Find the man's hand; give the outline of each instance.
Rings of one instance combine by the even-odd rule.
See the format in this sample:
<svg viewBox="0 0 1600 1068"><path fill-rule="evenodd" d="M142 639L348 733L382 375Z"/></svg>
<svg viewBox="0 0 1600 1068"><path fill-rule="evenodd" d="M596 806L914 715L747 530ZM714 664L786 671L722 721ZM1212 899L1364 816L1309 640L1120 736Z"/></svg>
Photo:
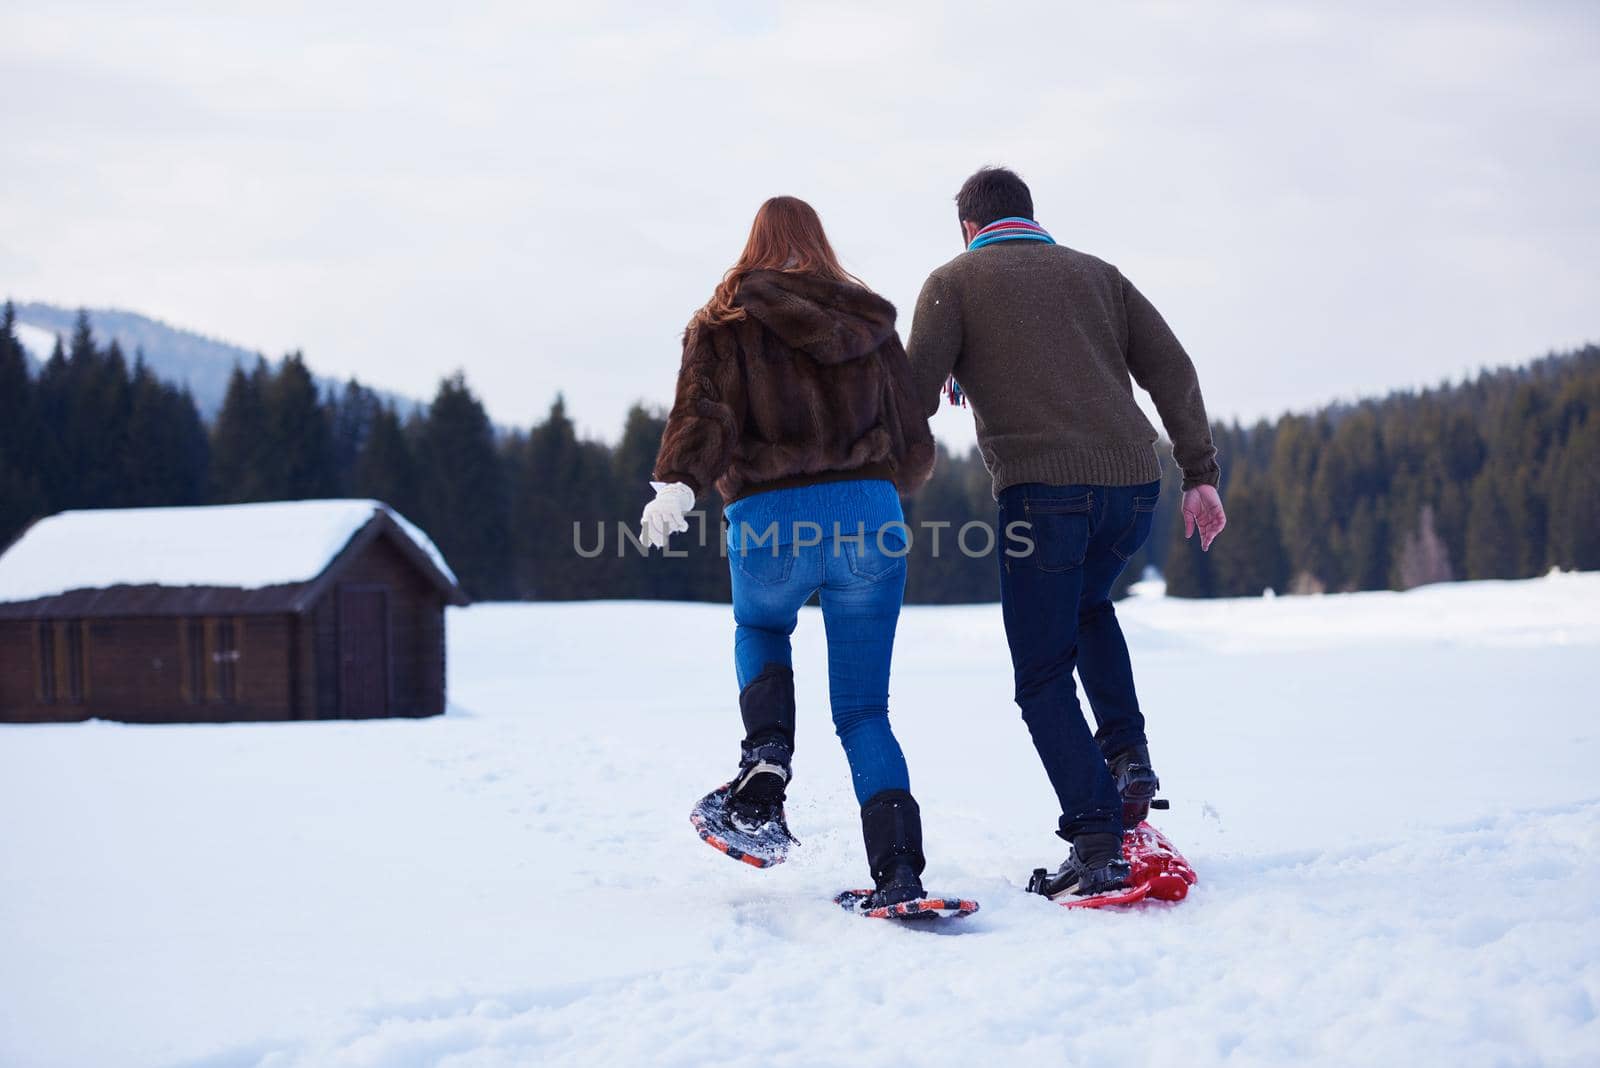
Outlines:
<svg viewBox="0 0 1600 1068"><path fill-rule="evenodd" d="M1186 539L1190 538L1198 528L1200 533L1202 550L1207 551L1218 534L1225 528L1227 520L1220 497L1215 487L1208 485L1202 485L1183 492L1182 505Z"/></svg>

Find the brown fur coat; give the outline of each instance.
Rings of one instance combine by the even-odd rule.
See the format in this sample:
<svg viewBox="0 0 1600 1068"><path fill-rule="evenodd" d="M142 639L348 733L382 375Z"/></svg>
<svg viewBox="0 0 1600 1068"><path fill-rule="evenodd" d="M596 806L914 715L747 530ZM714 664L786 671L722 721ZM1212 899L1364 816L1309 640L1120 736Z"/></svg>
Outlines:
<svg viewBox="0 0 1600 1068"><path fill-rule="evenodd" d="M910 366L895 327L895 309L889 302L860 286L794 273L754 271L742 281L736 300L747 313L743 320L714 326L693 321L686 332L676 395L654 468L657 480L685 482L699 495L712 483L727 502L776 482L785 484L824 479L861 468L889 472L902 493L919 488L931 474L935 454L931 432L913 397Z"/></svg>

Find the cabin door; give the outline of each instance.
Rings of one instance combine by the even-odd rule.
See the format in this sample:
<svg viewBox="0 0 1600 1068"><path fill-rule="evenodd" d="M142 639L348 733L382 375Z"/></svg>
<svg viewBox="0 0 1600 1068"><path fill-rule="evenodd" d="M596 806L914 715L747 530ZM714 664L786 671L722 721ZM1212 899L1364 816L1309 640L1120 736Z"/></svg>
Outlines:
<svg viewBox="0 0 1600 1068"><path fill-rule="evenodd" d="M339 598L340 715L351 718L381 717L388 714L390 668L388 591L380 587L345 587L340 589Z"/></svg>

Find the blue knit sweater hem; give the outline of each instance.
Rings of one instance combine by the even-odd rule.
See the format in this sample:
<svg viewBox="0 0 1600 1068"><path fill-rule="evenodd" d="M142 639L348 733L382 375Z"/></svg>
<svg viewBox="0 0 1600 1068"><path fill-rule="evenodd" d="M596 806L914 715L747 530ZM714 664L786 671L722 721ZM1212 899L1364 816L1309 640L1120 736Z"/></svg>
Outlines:
<svg viewBox="0 0 1600 1068"><path fill-rule="evenodd" d="M724 514L728 523L727 540L730 552L741 553L744 546L765 549L778 545L866 533L872 534L888 524L905 522L900 500L892 482L880 478L819 483L763 492L737 500L725 507Z"/></svg>

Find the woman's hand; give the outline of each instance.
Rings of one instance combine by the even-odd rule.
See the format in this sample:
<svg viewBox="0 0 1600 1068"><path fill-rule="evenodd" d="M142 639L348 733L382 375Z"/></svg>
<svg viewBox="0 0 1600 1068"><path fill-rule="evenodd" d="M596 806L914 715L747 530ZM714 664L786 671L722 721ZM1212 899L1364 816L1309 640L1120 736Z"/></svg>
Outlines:
<svg viewBox="0 0 1600 1068"><path fill-rule="evenodd" d="M1182 510L1185 526L1185 539L1190 538L1198 527L1202 550L1207 551L1216 537L1226 526L1226 516L1218 493L1215 487L1208 485L1200 485L1183 493Z"/></svg>
<svg viewBox="0 0 1600 1068"><path fill-rule="evenodd" d="M670 534L688 531L685 514L694 507L695 495L693 491L687 484L679 482L666 483L651 481L651 485L658 495L645 508L641 517L641 539L646 548L666 548Z"/></svg>

